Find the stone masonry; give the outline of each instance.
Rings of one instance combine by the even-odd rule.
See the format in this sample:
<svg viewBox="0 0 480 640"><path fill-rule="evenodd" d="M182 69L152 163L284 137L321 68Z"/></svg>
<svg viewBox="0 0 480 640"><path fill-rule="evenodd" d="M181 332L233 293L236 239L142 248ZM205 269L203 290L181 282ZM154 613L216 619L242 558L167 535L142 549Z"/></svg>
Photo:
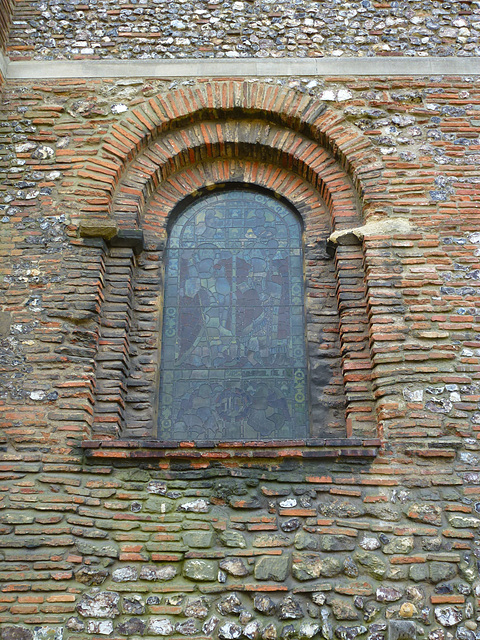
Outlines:
<svg viewBox="0 0 480 640"><path fill-rule="evenodd" d="M479 639L480 423L480 89L478 71L479 2L207 3L20 2L3 3L0 44L10 63L2 66L0 177L0 640L172 639L217 640L469 640ZM187 197L234 184L264 189L290 202L303 219L312 422L311 437L303 440L250 442L158 441L156 430L164 249L172 210ZM405 56L405 75L358 74L230 77L227 63L224 78L150 75L94 78L74 65L67 78L35 77L38 61L83 58L252 57L380 56L386 53ZM409 59L424 55L465 56L465 75L415 73ZM15 79L16 59L32 60L31 78Z"/></svg>

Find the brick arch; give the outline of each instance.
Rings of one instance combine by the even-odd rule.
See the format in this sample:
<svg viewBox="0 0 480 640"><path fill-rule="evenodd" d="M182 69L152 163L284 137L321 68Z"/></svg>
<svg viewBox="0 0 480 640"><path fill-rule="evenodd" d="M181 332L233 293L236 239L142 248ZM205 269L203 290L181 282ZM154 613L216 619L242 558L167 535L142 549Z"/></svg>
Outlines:
<svg viewBox="0 0 480 640"><path fill-rule="evenodd" d="M129 114L104 141L101 158L93 159L88 170L81 174L88 182L89 195L95 192L95 185L121 227L131 229L141 225L145 232L147 250L141 259L148 269L153 263L162 264L162 243L169 214L180 200L203 188L221 183L240 182L262 186L284 197L293 204L305 221L306 244L312 252L314 266L321 257L325 240L332 228L344 228L360 224L359 189L374 189L370 163L373 157L363 136L344 123L338 115L318 101L293 91L261 83L244 96L240 90L242 83L210 82L183 90L181 100L179 92L153 98L144 107ZM124 305L121 322L127 327L117 371L123 371L112 384L110 364L97 369L97 384L105 377L105 393L97 393L95 432L99 435L124 434L124 425L135 425L128 435L143 436L153 435L147 414L154 403L155 375L150 356L158 347L161 300L161 269L155 284L150 271L143 274L143 265L123 252L107 257L106 272L118 273L119 260L125 275L125 290L131 298ZM343 379L347 396L346 417L346 435L362 437L374 435L373 402L370 379L372 367L368 344L367 305L361 248L357 247L338 247L335 262L336 293L338 300ZM97 362L108 361L113 343L107 330L102 332ZM151 388L149 397L143 402L136 386L148 379ZM106 422L112 403L112 385L117 386L118 406ZM135 321L131 309L147 314L149 322ZM157 292L147 307L141 301L146 291ZM117 300L115 286L109 292L107 283L105 299ZM362 173L371 172L368 181L358 179ZM142 342L149 345L143 351L136 346ZM158 315L149 316L153 308ZM142 328L136 333L135 325Z"/></svg>
<svg viewBox="0 0 480 640"><path fill-rule="evenodd" d="M332 214L332 229L358 225L360 221L356 193L350 178L331 154L317 143L295 131L260 120L211 121L196 123L174 131L165 133L132 161L124 178L117 187L113 203L113 210L119 224L131 227L140 226L143 213L160 186L174 173L188 166L194 166L206 158L211 161L220 158L244 158L262 162L266 160L279 167L290 169L317 190Z"/></svg>
<svg viewBox="0 0 480 640"><path fill-rule="evenodd" d="M287 87L260 81L219 81L197 83L155 97L135 108L112 126L111 132L105 137L98 157L90 161L85 170L79 172L80 177L90 182L88 193L92 194L92 182L97 186L99 198L110 208L115 190L125 181L133 162L153 143L166 133L183 129L191 123L211 120L247 118L276 124L291 132L297 132L330 153L351 179L358 194L362 194L364 210L375 204L370 201L370 193L374 192L378 203L378 177L382 167L369 141L339 113L316 98Z"/></svg>
<svg viewBox="0 0 480 640"><path fill-rule="evenodd" d="M145 208L142 223L146 239L146 250L137 265L121 254L106 262L108 284L110 267L117 275L119 265L123 264L122 271L132 270L125 281L125 291L133 291L129 305L124 305L124 325L128 326L120 369L130 373L112 382L110 368L103 369L102 361L110 359L112 346L108 319L105 326L105 336L101 330L97 375L98 388L102 389L104 377L106 387L105 400L98 393L94 431L97 436L110 436L114 433L129 437L151 437L154 421L153 413L156 374L152 369L151 355L158 347L162 284L161 269L153 279L151 267L163 262L163 242L170 213L187 197L221 184L240 183L262 187L286 199L308 223L305 233L305 242L309 305L328 296L337 310L338 316L328 318L322 330L331 336L339 330L337 340L341 358L341 368L337 370L327 393L346 402L342 410L345 422L336 426L349 436L362 437L374 436L373 403L370 378L372 367L368 345L368 323L361 247L339 247L334 263L325 255L325 241L330 231L330 216L325 203L313 185L290 168L269 162L252 159L219 157L180 168L163 179ZM119 405L110 416L112 385L118 385ZM324 348L335 349L335 341L319 347L317 358L329 357ZM150 399L142 403L138 387L140 383L145 390L149 385ZM110 292L108 285L104 297L111 309L110 299L117 299L115 287ZM328 282L322 278L330 271ZM144 349L138 348L141 343L148 345ZM113 274L114 283L120 277Z"/></svg>
<svg viewBox="0 0 480 640"><path fill-rule="evenodd" d="M263 162L249 158L216 158L185 167L170 175L160 184L145 207L142 226L148 234L153 232L154 237L164 237L171 214L185 199L195 194L199 195L209 189L218 188L219 185L242 184L259 187L267 190L273 195L279 196L286 200L299 214L308 227L304 230L313 242L324 242L330 231L328 210L324 201L317 190L306 180L290 170L267 161Z"/></svg>

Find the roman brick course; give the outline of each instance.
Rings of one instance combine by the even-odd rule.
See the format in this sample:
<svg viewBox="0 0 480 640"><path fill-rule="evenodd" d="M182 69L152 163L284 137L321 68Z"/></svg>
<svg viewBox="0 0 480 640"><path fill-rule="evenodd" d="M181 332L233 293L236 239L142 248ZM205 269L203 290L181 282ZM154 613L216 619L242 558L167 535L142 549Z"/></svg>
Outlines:
<svg viewBox="0 0 480 640"><path fill-rule="evenodd" d="M480 504L478 318L479 246L478 79L467 77L329 77L324 78L230 79L9 81L3 89L0 124L6 144L0 151L1 356L0 629L2 640L75 640L95 638L298 638L396 640L393 622L432 640L472 640L477 631L478 583L477 551ZM315 401L328 409L326 418L316 413L311 438L301 441L232 443L157 441L155 421L163 261L169 215L184 198L219 185L239 184L268 189L294 205L304 221L308 335L312 365L325 362L332 376ZM9 47L23 56L38 55L37 44L18 44L23 20L32 20L36 5L21 0ZM354 244L338 244L332 257L325 248L332 230L365 229ZM68 50L68 38L59 48L59 56L93 56ZM113 51L125 37L119 34L105 50ZM462 3L461 11L476 15L472 3ZM393 8L385 2L376 11L388 13ZM459 17L442 13L445 23Z"/></svg>

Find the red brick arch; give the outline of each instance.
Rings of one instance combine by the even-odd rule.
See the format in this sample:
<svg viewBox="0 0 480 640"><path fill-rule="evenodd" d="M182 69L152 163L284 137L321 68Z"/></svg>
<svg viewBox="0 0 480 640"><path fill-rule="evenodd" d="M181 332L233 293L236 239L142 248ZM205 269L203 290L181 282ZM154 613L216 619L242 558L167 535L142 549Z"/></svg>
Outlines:
<svg viewBox="0 0 480 640"><path fill-rule="evenodd" d="M201 83L154 98L124 117L104 140L100 156L92 160L84 171L79 172L90 195L105 203L103 210L125 229L142 228L156 260L162 260L159 242L165 235L169 215L182 200L204 189L234 182L262 187L288 200L304 219L306 246L323 244L333 229L359 226L365 211L365 194L377 193L375 156L364 137L318 100L283 87L260 82L250 83L218 81ZM360 247L341 247L337 252L336 280L343 379L347 396L346 424L348 436L374 436L373 401L371 389L371 359L368 346L367 304ZM159 328L150 324L147 331L142 324L143 340L148 332L149 349L155 348ZM118 382L119 406L129 406L131 402L123 390L129 383L127 378ZM121 366L128 370L136 358L125 355ZM111 418L118 426L125 422L120 409ZM134 262L130 262L133 276L126 286L135 290ZM110 338L104 338L99 353L110 348ZM161 307L161 283L159 286L155 309ZM132 327L130 315L125 305L125 324ZM147 435L139 419L137 434ZM97 420L105 422L105 411L100 409ZM151 385L154 389L154 376L150 367ZM126 333L125 344L131 339ZM108 426L104 433L112 433ZM111 398L110 387L106 397Z"/></svg>
<svg viewBox="0 0 480 640"><path fill-rule="evenodd" d="M210 121L193 124L171 132L167 132L151 144L131 162L113 197L113 212L120 224L130 227L141 226L144 213L163 182L188 167L192 168L202 162L236 158L259 162L267 162L280 168L287 169L312 186L323 200L333 215L331 229L358 225L360 220L354 187L349 177L328 151L300 133L263 121L242 119L215 122Z"/></svg>
<svg viewBox="0 0 480 640"><path fill-rule="evenodd" d="M321 174L324 182L330 174L330 168L315 165L310 154L322 154L336 164L345 181L351 181L352 197L362 196L362 206L364 213L379 200L378 177L382 167L368 140L352 125L346 122L342 115L316 98L277 84L259 81L219 81L200 82L155 97L135 108L114 125L109 135L105 137L99 156L89 162L85 170L79 171L79 176L88 183L89 193L98 192L99 211L112 211L112 205L119 191L124 191L137 172L149 171L148 155L154 146L157 150L163 144L172 145L163 169L177 170L182 157L189 158L187 150L191 142L187 134L199 123L225 123L225 127L234 123L249 122L248 138L251 145L262 143L265 130L274 127L283 131L269 146L268 154L281 153L299 167L300 172L313 182L317 179L311 173ZM202 149L204 154L213 148L207 131ZM253 123L263 123L263 133L256 139L252 137L256 127ZM329 193L338 191L338 186L331 180L333 187ZM222 132L217 143L222 148ZM179 153L174 152L179 143Z"/></svg>

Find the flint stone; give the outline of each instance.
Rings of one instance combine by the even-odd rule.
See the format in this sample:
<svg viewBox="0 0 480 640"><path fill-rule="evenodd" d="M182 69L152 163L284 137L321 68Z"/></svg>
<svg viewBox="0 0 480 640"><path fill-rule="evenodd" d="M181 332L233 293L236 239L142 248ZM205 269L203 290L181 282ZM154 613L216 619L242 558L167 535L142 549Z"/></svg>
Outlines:
<svg viewBox="0 0 480 640"><path fill-rule="evenodd" d="M273 623L269 623L262 631L262 632L261 636L263 640L276 640L277 636L277 631L275 626Z"/></svg>
<svg viewBox="0 0 480 640"><path fill-rule="evenodd" d="M144 565L141 569L139 576L141 580L154 581L165 581L173 579L177 574L177 569L173 565L155 566L148 565Z"/></svg>
<svg viewBox="0 0 480 640"><path fill-rule="evenodd" d="M184 532L182 536L184 544L190 548L207 548L213 545L213 533L210 531L187 531L189 532Z"/></svg>
<svg viewBox="0 0 480 640"><path fill-rule="evenodd" d="M358 577L359 573L359 571L356 565L350 556L348 556L344 559L343 566L343 570L345 574L347 577L354 578Z"/></svg>
<svg viewBox="0 0 480 640"><path fill-rule="evenodd" d="M76 610L84 617L97 618L113 618L120 613L118 606L120 598L119 594L114 592L105 591L91 596L85 593L76 606Z"/></svg>
<svg viewBox="0 0 480 640"><path fill-rule="evenodd" d="M196 623L194 619L189 619L181 623L177 623L175 626L175 630L182 635L190 636L196 634L198 630L196 626Z"/></svg>
<svg viewBox="0 0 480 640"><path fill-rule="evenodd" d="M146 488L147 492L155 494L164 495L166 494L167 488L165 483L160 481L155 480L151 480L148 484Z"/></svg>
<svg viewBox="0 0 480 640"><path fill-rule="evenodd" d="M227 558L220 561L219 565L224 571L233 576L239 577L243 577L249 575L249 571L242 560L239 558Z"/></svg>
<svg viewBox="0 0 480 640"><path fill-rule="evenodd" d="M256 594L254 598L254 609L261 613L265 615L274 615L276 608L276 606L272 599L266 595L262 594Z"/></svg>
<svg viewBox="0 0 480 640"><path fill-rule="evenodd" d="M219 622L219 620L216 616L212 616L209 620L205 621L203 625L202 626L202 630L203 634L209 637L211 637Z"/></svg>
<svg viewBox="0 0 480 640"><path fill-rule="evenodd" d="M304 581L321 577L332 577L339 574L343 568L340 561L335 558L326 557L318 554L293 553L293 564L292 573L295 578L301 581Z"/></svg>
<svg viewBox="0 0 480 640"><path fill-rule="evenodd" d="M157 596L148 596L146 600L146 604L150 606L151 605L155 605L160 603L161 601L161 597Z"/></svg>
<svg viewBox="0 0 480 640"><path fill-rule="evenodd" d="M130 619L121 623L116 627L116 631L122 635L130 636L131 635L143 635L146 629L146 623L142 619L138 618L130 618Z"/></svg>
<svg viewBox="0 0 480 640"><path fill-rule="evenodd" d="M255 640L259 637L260 633L260 625L258 621L255 620L250 622L245 626L243 631L243 635L250 640Z"/></svg>
<svg viewBox="0 0 480 640"><path fill-rule="evenodd" d="M329 620L330 611L325 607L321 609L322 627L322 635L325 640L333 640L333 628Z"/></svg>
<svg viewBox="0 0 480 640"><path fill-rule="evenodd" d="M294 626L295 625L289 624L291 625L286 625L282 630L281 634L281 638L284 640L292 640L297 634L296 630Z"/></svg>
<svg viewBox="0 0 480 640"><path fill-rule="evenodd" d="M463 615L462 611L458 607L452 606L446 606L444 607L436 607L434 611L435 617L437 621L441 624L446 627L451 627L456 625L460 623L463 619Z"/></svg>
<svg viewBox="0 0 480 640"><path fill-rule="evenodd" d="M210 505L205 499L199 499L194 501L184 503L179 505L177 509L178 511L200 513L208 513L210 509Z"/></svg>
<svg viewBox="0 0 480 640"><path fill-rule="evenodd" d="M198 581L214 581L217 577L217 565L212 561L197 559L189 559L184 562L183 575L186 577Z"/></svg>
<svg viewBox="0 0 480 640"><path fill-rule="evenodd" d="M65 626L68 629L76 632L80 632L84 631L85 627L85 623L81 620L80 619L75 617L70 617Z"/></svg>
<svg viewBox="0 0 480 640"><path fill-rule="evenodd" d="M377 602L394 602L402 598L402 592L392 587L387 587L379 586L376 591L376 598Z"/></svg>
<svg viewBox="0 0 480 640"><path fill-rule="evenodd" d="M55 153L54 149L48 146L44 145L40 145L31 153L31 158L39 160L44 160L49 159L54 157Z"/></svg>
<svg viewBox="0 0 480 640"><path fill-rule="evenodd" d="M106 635L110 635L113 631L113 624L111 620L103 620L99 621L87 621L87 633L93 634Z"/></svg>
<svg viewBox="0 0 480 640"><path fill-rule="evenodd" d="M330 602L333 614L337 620L357 620L359 616L357 611L347 602L338 598L333 598Z"/></svg>
<svg viewBox="0 0 480 640"><path fill-rule="evenodd" d="M362 549L372 551L377 549L381 547L381 543L380 542L377 538L373 537L364 537L360 542L359 544Z"/></svg>
<svg viewBox="0 0 480 640"><path fill-rule="evenodd" d="M224 531L220 536L221 543L227 547L247 548L246 542L244 536L240 532L234 531Z"/></svg>
<svg viewBox="0 0 480 640"><path fill-rule="evenodd" d="M7 626L2 628L1 632L1 636L2 640L32 640L32 631L26 628L17 626Z"/></svg>
<svg viewBox="0 0 480 640"><path fill-rule="evenodd" d="M227 622L219 627L218 631L218 635L221 640L235 640L241 637L242 633L242 627L232 622Z"/></svg>
<svg viewBox="0 0 480 640"><path fill-rule="evenodd" d="M303 618L304 614L300 603L291 596L288 596L278 604L278 618L281 620L296 619Z"/></svg>
<svg viewBox="0 0 480 640"><path fill-rule="evenodd" d="M417 503L409 506L406 510L407 517L413 520L429 524L436 526L440 526L442 523L442 510L440 506L431 504L421 503Z"/></svg>
<svg viewBox="0 0 480 640"><path fill-rule="evenodd" d="M440 582L447 581L454 578L457 574L457 570L455 564L451 563L441 562L429 562L429 570L430 580L435 584Z"/></svg>
<svg viewBox="0 0 480 640"><path fill-rule="evenodd" d="M398 537L393 540L388 544L383 547L383 553L388 554L408 554L413 550L415 545L413 537Z"/></svg>
<svg viewBox="0 0 480 640"><path fill-rule="evenodd" d="M198 599L194 600L189 600L186 605L184 612L185 617L190 617L200 619L204 619L208 616L209 610L208 606L203 599Z"/></svg>
<svg viewBox="0 0 480 640"><path fill-rule="evenodd" d="M34 628L33 633L33 640L63 640L63 627L38 626Z"/></svg>
<svg viewBox="0 0 480 640"><path fill-rule="evenodd" d="M367 602L365 605L363 618L365 622L371 622L376 616L379 612L379 607L376 606L374 602ZM375 632L372 628L379 625L371 625L371 630L371 631Z"/></svg>
<svg viewBox="0 0 480 640"><path fill-rule="evenodd" d="M248 623L252 619L253 615L250 611L245 610L241 610L239 614L239 623L243 625Z"/></svg>
<svg viewBox="0 0 480 640"><path fill-rule="evenodd" d="M461 626L457 628L456 634L456 638L459 640L476 640L476 636L475 633L464 626Z"/></svg>
<svg viewBox="0 0 480 640"><path fill-rule="evenodd" d="M138 578L138 570L134 567L128 566L126 567L120 568L113 571L112 576L112 580L115 582L121 582L136 581Z"/></svg>
<svg viewBox="0 0 480 640"><path fill-rule="evenodd" d="M305 622L300 625L298 636L300 640L309 640L315 636L315 635L319 634L321 630L321 626L319 624L312 622Z"/></svg>
<svg viewBox="0 0 480 640"><path fill-rule="evenodd" d="M172 624L169 619L163 618L151 618L148 627L149 632L156 635L166 636L170 635L174 632L174 628Z"/></svg>
<svg viewBox="0 0 480 640"><path fill-rule="evenodd" d="M367 633L367 628L364 625L351 627L340 626L335 629L335 634L339 640L354 640L358 636Z"/></svg>
<svg viewBox="0 0 480 640"><path fill-rule="evenodd" d="M297 518L292 518L282 523L281 524L280 526L283 531L287 533L293 532L300 528L301 524L301 521Z"/></svg>
<svg viewBox="0 0 480 640"><path fill-rule="evenodd" d="M242 604L236 593L234 593L224 598L217 604L217 608L219 612L223 615L235 614L239 614L242 609Z"/></svg>
<svg viewBox="0 0 480 640"><path fill-rule="evenodd" d="M289 569L289 560L288 556L264 556L255 564L254 575L257 580L272 580L282 582L286 579Z"/></svg>
<svg viewBox="0 0 480 640"><path fill-rule="evenodd" d="M132 594L124 595L122 608L124 613L135 615L142 615L145 611L145 606L142 599L139 595Z"/></svg>
<svg viewBox="0 0 480 640"><path fill-rule="evenodd" d="M311 596L312 599L314 603L320 606L326 603L326 597L324 593L318 592L313 592Z"/></svg>

